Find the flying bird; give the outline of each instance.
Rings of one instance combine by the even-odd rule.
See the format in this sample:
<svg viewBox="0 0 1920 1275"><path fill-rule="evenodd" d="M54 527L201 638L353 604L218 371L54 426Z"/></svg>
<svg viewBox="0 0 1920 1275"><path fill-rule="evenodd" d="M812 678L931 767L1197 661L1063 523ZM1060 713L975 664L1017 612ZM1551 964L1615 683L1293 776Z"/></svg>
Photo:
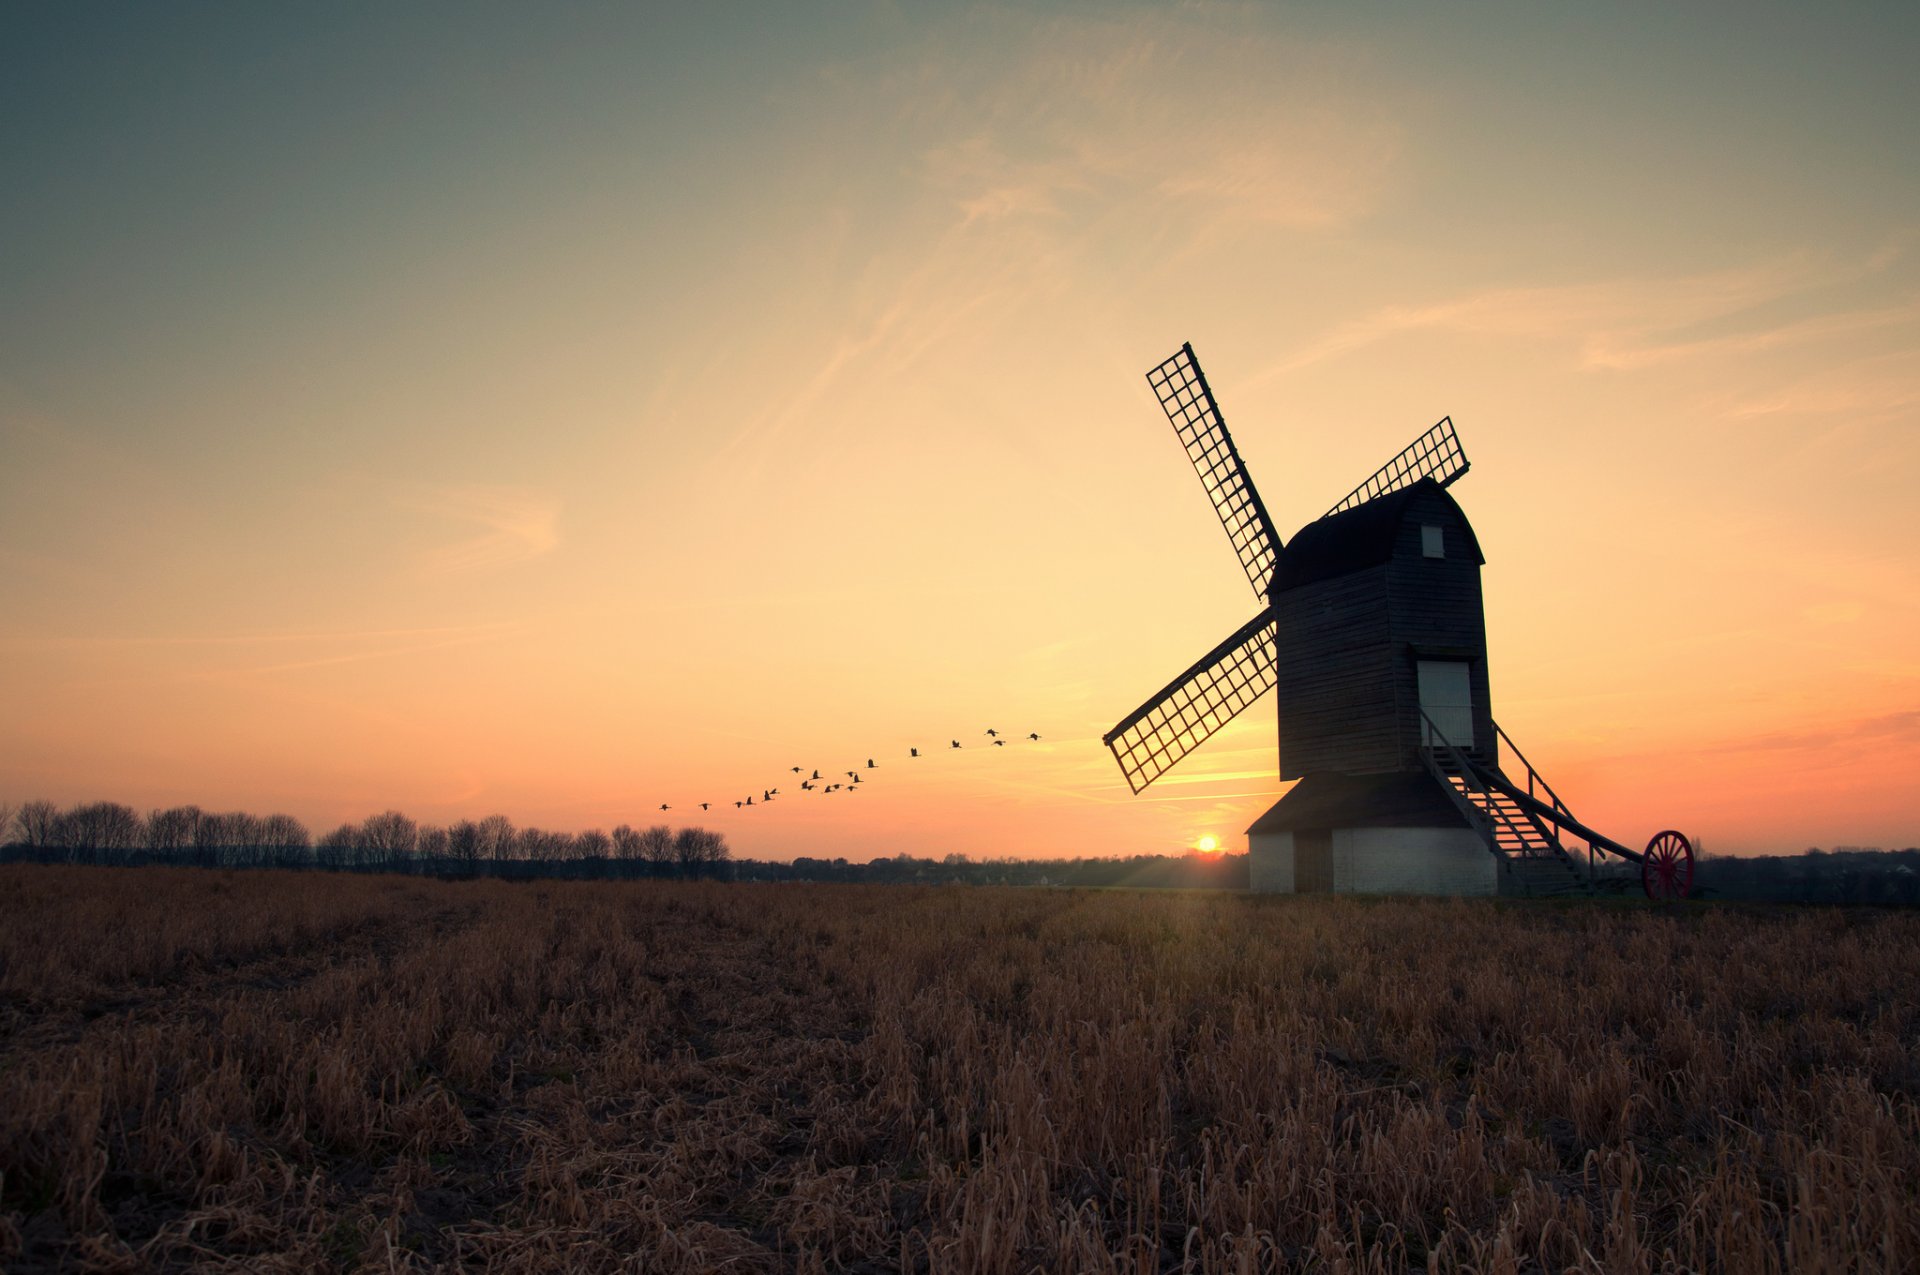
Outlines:
<svg viewBox="0 0 1920 1275"><path fill-rule="evenodd" d="M960 749L962 746L958 740L951 740L949 746L953 749Z"/></svg>
<svg viewBox="0 0 1920 1275"><path fill-rule="evenodd" d="M708 810L710 803L706 802L699 803L700 808L704 811Z"/></svg>
<svg viewBox="0 0 1920 1275"><path fill-rule="evenodd" d="M985 732L986 735L990 737L997 737L998 731L992 728L988 728Z"/></svg>
<svg viewBox="0 0 1920 1275"><path fill-rule="evenodd" d="M993 746L1005 746L1005 741L997 738L992 741Z"/></svg>
<svg viewBox="0 0 1920 1275"><path fill-rule="evenodd" d="M750 795L746 800L745 804L749 807L753 805L753 800Z"/></svg>
<svg viewBox="0 0 1920 1275"><path fill-rule="evenodd" d="M811 782L803 780L800 786L803 791L813 791Z"/></svg>
<svg viewBox="0 0 1920 1275"><path fill-rule="evenodd" d="M858 779L858 774L856 771L850 770L845 774L851 779Z"/></svg>
<svg viewBox="0 0 1920 1275"><path fill-rule="evenodd" d="M662 811L666 811L671 808L666 804L664 803L658 808Z"/></svg>
<svg viewBox="0 0 1920 1275"><path fill-rule="evenodd" d="M873 758L868 758L866 765L868 769L877 768L877 764Z"/></svg>
<svg viewBox="0 0 1920 1275"><path fill-rule="evenodd" d="M1034 741L1039 741L1042 737L1037 733L1030 733L1028 736L1029 740Z"/></svg>
<svg viewBox="0 0 1920 1275"><path fill-rule="evenodd" d="M737 800L733 802L733 803L737 810L743 806L743 802Z"/></svg>
<svg viewBox="0 0 1920 1275"><path fill-rule="evenodd" d="M910 750L910 756L916 758L920 755L917 747L912 747Z"/></svg>
<svg viewBox="0 0 1920 1275"><path fill-rule="evenodd" d="M816 768L811 775L812 780L817 781L822 777L819 771Z"/></svg>
<svg viewBox="0 0 1920 1275"><path fill-rule="evenodd" d="M791 773L801 773L803 768L799 766L795 766L791 768Z"/></svg>

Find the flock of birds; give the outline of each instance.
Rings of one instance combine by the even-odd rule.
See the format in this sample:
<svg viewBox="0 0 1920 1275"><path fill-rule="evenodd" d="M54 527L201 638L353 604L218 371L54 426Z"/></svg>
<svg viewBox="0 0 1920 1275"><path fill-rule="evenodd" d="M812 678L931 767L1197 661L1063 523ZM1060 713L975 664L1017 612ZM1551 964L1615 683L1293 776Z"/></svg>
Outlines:
<svg viewBox="0 0 1920 1275"><path fill-rule="evenodd" d="M790 768L791 774L805 776L797 782L800 793L827 795L839 792L852 793L859 790L865 772L879 769L879 762L869 755L864 767L846 770L844 779L825 780L821 769L796 765ZM783 795L781 787L771 786L763 789L758 800L750 794L731 803L736 810L769 805ZM984 732L992 747L1005 747L1009 739L996 729L989 728ZM694 804L702 811L709 811L718 802L702 801ZM909 759L922 757L921 747L913 746L908 749ZM951 739L946 751L963 749L963 744L957 739ZM1038 732L1029 732L1024 738L1030 742L1038 742L1043 738ZM663 812L671 811L674 806L664 802L657 808Z"/></svg>

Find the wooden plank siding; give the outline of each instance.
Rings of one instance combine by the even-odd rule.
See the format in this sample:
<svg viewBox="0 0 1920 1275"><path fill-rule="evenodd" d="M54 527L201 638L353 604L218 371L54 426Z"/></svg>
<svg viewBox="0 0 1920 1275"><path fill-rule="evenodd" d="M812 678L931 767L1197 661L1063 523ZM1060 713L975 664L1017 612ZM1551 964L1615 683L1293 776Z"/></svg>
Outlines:
<svg viewBox="0 0 1920 1275"><path fill-rule="evenodd" d="M1398 715L1385 564L1284 592L1278 608L1277 651L1280 773L1287 780L1318 770L1367 773L1399 768L1401 752L1396 735Z"/></svg>
<svg viewBox="0 0 1920 1275"><path fill-rule="evenodd" d="M1455 502L1437 489L1410 499L1395 537L1393 553L1386 566L1386 584L1394 658L1395 699L1401 754L1395 768L1417 769L1422 766L1417 664L1420 659L1460 660L1468 663L1474 715L1475 747L1468 752L1476 760L1495 764L1496 756L1477 543ZM1441 526L1445 557L1436 559L1423 556L1422 525Z"/></svg>
<svg viewBox="0 0 1920 1275"><path fill-rule="evenodd" d="M1437 488L1409 498L1395 533L1390 558L1376 565L1286 590L1276 597L1280 775L1288 781L1318 770L1360 774L1422 769L1417 661L1424 658L1467 662L1473 698L1476 759L1492 763L1495 757L1477 543L1452 498ZM1442 527L1444 557L1423 556L1422 525Z"/></svg>

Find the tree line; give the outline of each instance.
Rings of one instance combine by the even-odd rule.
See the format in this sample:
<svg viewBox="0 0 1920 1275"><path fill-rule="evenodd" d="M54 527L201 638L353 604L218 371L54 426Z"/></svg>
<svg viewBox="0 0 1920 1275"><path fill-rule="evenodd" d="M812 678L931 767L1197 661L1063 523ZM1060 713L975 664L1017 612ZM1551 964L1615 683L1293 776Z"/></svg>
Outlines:
<svg viewBox="0 0 1920 1275"><path fill-rule="evenodd" d="M14 808L0 802L0 861L136 866L149 864L228 868L307 869L513 878L704 878L759 881L1105 887L1246 888L1247 856L1186 854L1064 859L1021 858L977 860L958 853L936 858L899 854L866 861L802 857L787 862L735 859L721 833L695 827L674 829L661 825L568 833L516 826L503 814L438 826L421 824L394 810L342 825L317 838L294 816L207 811L191 804L142 813L120 802L88 802L65 808L41 799Z"/></svg>
<svg viewBox="0 0 1920 1275"><path fill-rule="evenodd" d="M1247 888L1249 860L1245 854L975 860L957 853L934 859L902 854L863 861L803 857L784 862L734 858L722 834L698 827L634 826L570 833L515 826L504 814L438 826L418 823L397 810L384 812L315 837L293 816L209 811L188 804L142 813L122 803L99 801L64 807L40 799L16 806L0 803L0 862L306 869L511 878L701 878L741 880L1103 887ZM1920 903L1920 848L1886 851L1843 847L1830 853L1814 848L1799 856L1704 856L1696 867L1695 894L1705 899L1913 906ZM1637 869L1620 864L1624 890L1637 880Z"/></svg>
<svg viewBox="0 0 1920 1275"><path fill-rule="evenodd" d="M317 838L294 816L208 811L189 804L144 813L122 803L98 801L61 808L51 801L33 800L16 807L0 804L0 857L11 860L106 865L165 864L229 868L316 868L325 870L503 876L724 877L732 855L722 834L702 828L658 825L570 833L515 826L504 814L442 826L420 824L399 811L388 811L355 823L345 823Z"/></svg>
<svg viewBox="0 0 1920 1275"><path fill-rule="evenodd" d="M1913 906L1920 903L1920 848L1889 850L1843 847L1827 850L1815 847L1800 855L1745 857L1716 855L1696 864L1695 892L1704 898L1787 903Z"/></svg>

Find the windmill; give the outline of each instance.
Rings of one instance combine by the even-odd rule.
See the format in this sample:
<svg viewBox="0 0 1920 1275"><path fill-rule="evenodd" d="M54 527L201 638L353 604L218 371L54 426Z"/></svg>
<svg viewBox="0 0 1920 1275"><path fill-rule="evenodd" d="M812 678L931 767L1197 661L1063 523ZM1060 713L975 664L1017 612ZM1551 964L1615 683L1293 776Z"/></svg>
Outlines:
<svg viewBox="0 0 1920 1275"><path fill-rule="evenodd" d="M1450 416L1432 427L1285 543L1246 470L1191 346L1185 344L1147 378L1210 499L1262 608L1103 738L1136 796L1270 690L1278 693L1280 778L1300 781L1249 829L1254 888L1439 893L1557 893L1591 886L1596 854L1635 862L1650 898L1684 897L1692 886L1692 847L1679 832L1661 831L1642 852L1607 838L1577 820L1491 717L1478 542L1448 490L1470 468ZM1583 874L1569 837L1586 842ZM1503 744L1516 777L1500 764Z"/></svg>

